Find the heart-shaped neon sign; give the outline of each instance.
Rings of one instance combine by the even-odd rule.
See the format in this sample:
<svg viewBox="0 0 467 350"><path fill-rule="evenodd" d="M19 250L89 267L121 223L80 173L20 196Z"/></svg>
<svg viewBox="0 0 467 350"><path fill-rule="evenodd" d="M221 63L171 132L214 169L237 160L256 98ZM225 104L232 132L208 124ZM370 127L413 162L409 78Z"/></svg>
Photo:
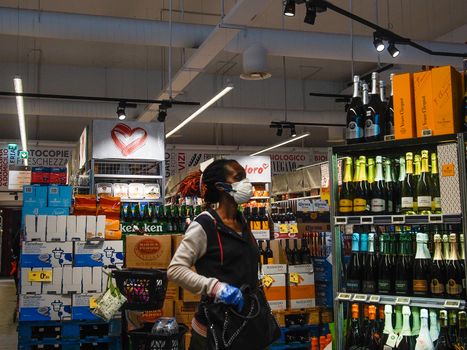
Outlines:
<svg viewBox="0 0 467 350"><path fill-rule="evenodd" d="M133 129L127 125L122 123L118 123L111 131L111 136L116 146L125 157L133 153L145 145L148 136L147 132L143 128L137 127Z"/></svg>

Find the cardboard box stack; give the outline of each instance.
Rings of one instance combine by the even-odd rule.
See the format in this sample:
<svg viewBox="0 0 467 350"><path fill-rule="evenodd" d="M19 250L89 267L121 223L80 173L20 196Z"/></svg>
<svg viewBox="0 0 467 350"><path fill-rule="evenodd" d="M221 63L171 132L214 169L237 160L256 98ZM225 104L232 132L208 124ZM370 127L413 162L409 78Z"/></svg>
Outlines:
<svg viewBox="0 0 467 350"><path fill-rule="evenodd" d="M20 259L20 296L19 321L94 320L98 319L91 313L90 301L105 290L108 276L102 272L110 267L121 267L123 263L123 241L85 241L86 238L102 238L105 227L105 216L68 216L71 203L71 190L66 186L25 186L26 198L23 209L34 208L62 208L65 215L37 215L25 213L24 218L24 238Z"/></svg>

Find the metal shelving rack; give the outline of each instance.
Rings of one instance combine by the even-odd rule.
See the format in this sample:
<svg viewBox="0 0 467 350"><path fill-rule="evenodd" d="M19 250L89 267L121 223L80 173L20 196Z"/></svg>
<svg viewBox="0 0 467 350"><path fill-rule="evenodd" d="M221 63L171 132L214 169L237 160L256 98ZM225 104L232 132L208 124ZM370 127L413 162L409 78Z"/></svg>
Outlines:
<svg viewBox="0 0 467 350"><path fill-rule="evenodd" d="M441 223L454 224L462 224L463 232L467 235L467 222L464 218L467 214L467 199L466 134L453 134L412 139L391 141L386 141L333 147L328 150L328 158L331 162L330 166L331 200L330 210L333 236L333 280L334 302L334 314L336 337L336 349L344 349L344 341L345 337L344 330L344 303L352 302L367 303L375 303L449 309L466 309L466 300L457 300L411 297L405 297L359 294L343 292L343 271L341 229L341 225L352 224L388 225L395 224L437 224ZM454 215L412 215L348 216L337 216L338 190L338 174L337 159L343 156L357 156L361 153L374 155L384 153L404 153L409 149L420 149L424 147L431 149L442 143L456 143L459 174L459 184L461 199L461 208L462 212ZM467 247L467 242L463 242Z"/></svg>

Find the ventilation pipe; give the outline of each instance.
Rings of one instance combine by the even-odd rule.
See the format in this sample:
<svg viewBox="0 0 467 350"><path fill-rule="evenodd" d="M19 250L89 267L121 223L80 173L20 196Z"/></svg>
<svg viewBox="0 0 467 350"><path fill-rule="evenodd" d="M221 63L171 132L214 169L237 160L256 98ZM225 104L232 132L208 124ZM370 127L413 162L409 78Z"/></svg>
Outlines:
<svg viewBox="0 0 467 350"><path fill-rule="evenodd" d="M243 52L243 72L240 76L241 79L248 80L264 80L269 78L273 75L267 71L267 50L259 44L254 44L249 47Z"/></svg>

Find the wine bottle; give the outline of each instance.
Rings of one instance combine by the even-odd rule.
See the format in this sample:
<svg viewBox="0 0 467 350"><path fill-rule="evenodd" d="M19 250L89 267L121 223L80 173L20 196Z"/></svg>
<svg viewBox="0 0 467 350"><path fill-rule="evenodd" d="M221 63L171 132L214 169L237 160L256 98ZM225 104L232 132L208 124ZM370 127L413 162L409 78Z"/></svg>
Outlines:
<svg viewBox="0 0 467 350"><path fill-rule="evenodd" d="M393 293L394 271L394 267L392 258L390 252L390 238L388 233L384 233L381 235L380 244L381 252L379 261L378 272L378 293L380 294L389 295Z"/></svg>
<svg viewBox="0 0 467 350"><path fill-rule="evenodd" d="M411 329L412 336L416 337L419 335L421 326L420 323L420 308L416 307L412 307L412 311L411 309L412 315L412 331Z"/></svg>
<svg viewBox="0 0 467 350"><path fill-rule="evenodd" d="M372 294L377 292L378 267L377 262L377 257L375 251L375 233L369 233L368 236L368 254L367 252L362 273L363 276L362 281L362 293Z"/></svg>
<svg viewBox="0 0 467 350"><path fill-rule="evenodd" d="M462 283L462 290L463 288L462 294L464 298L465 298L467 294L466 291L467 286L466 282L465 271L465 251L464 234L460 234L459 237L459 244L460 248L459 259L461 265L461 269L463 278Z"/></svg>
<svg viewBox="0 0 467 350"><path fill-rule="evenodd" d="M355 187L355 195L353 201L353 210L354 214L359 215L365 214L369 212L368 189L368 184L366 174L366 156L360 156L359 161L359 171L358 169L359 178L357 183Z"/></svg>
<svg viewBox="0 0 467 350"><path fill-rule="evenodd" d="M382 337L381 331L376 320L376 305L369 305L368 309L369 319L369 324L367 328L367 332L365 334L364 339L364 343L363 345L365 349L372 350L377 350L381 349L382 344L381 343L381 335Z"/></svg>
<svg viewBox="0 0 467 350"><path fill-rule="evenodd" d="M392 305L385 305L384 310L384 316L385 322L382 339L381 343L384 347L386 343L387 345L388 339L389 337L395 334L392 323L392 314L393 310ZM389 348L393 348L396 346L393 346Z"/></svg>
<svg viewBox="0 0 467 350"><path fill-rule="evenodd" d="M346 274L346 291L351 293L353 292L358 294L361 290L362 268L362 263L360 257L359 248L360 238L360 234L356 232L352 234L352 251L349 263L348 264Z"/></svg>
<svg viewBox="0 0 467 350"><path fill-rule="evenodd" d="M416 190L417 192L417 186L421 173L421 159L419 154L415 154L414 157L414 169L413 180L412 180L414 195L413 199L414 203L413 204L414 212L418 214L418 208L417 195Z"/></svg>
<svg viewBox="0 0 467 350"><path fill-rule="evenodd" d="M413 175L413 152L406 152L406 171L404 180L401 185L401 211L403 214L410 215L415 214L414 207L414 199L413 201L414 196Z"/></svg>
<svg viewBox="0 0 467 350"><path fill-rule="evenodd" d="M379 313L377 321L376 321L379 333L380 334L381 334L382 336L385 325L385 309L384 305L379 305L378 309Z"/></svg>
<svg viewBox="0 0 467 350"><path fill-rule="evenodd" d="M439 176L437 158L437 154L432 152L431 157L431 192L430 190L432 197L432 212L436 214L441 214L441 202L440 193Z"/></svg>
<svg viewBox="0 0 467 350"><path fill-rule="evenodd" d="M443 251L443 256L446 261L449 258L450 254L449 235L445 233L448 232L447 225L444 225L444 232L446 232L442 235Z"/></svg>
<svg viewBox="0 0 467 350"><path fill-rule="evenodd" d="M405 296L410 295L411 291L411 284L413 272L412 256L410 247L412 243L412 239L410 234L405 233L401 233L399 236L399 253L397 257L396 263L397 269L395 276L395 294Z"/></svg>
<svg viewBox="0 0 467 350"><path fill-rule="evenodd" d="M345 157L344 175L343 182L340 190L339 201L339 213L342 215L351 215L353 210L353 202L354 194L353 196L352 173L352 157Z"/></svg>
<svg viewBox="0 0 467 350"><path fill-rule="evenodd" d="M458 319L459 327L457 341L455 345L457 350L467 350L467 315L466 311L460 311L458 314Z"/></svg>
<svg viewBox="0 0 467 350"><path fill-rule="evenodd" d="M429 173L428 164L428 156L429 152L424 149L421 153L421 173L418 179L416 189L416 193L418 213L425 215L431 214L432 200L433 200L431 192L432 188L431 181L431 177Z"/></svg>
<svg viewBox="0 0 467 350"><path fill-rule="evenodd" d="M384 184L386 199L386 210L387 214L393 214L395 209L395 204L393 200L394 198L394 186L392 177L391 162L388 158L384 162L385 167L384 178Z"/></svg>
<svg viewBox="0 0 467 350"><path fill-rule="evenodd" d="M294 242L292 254L293 254L293 259L295 264L298 265L302 264L300 253L298 249L298 241L299 240L295 239L292 241Z"/></svg>
<svg viewBox="0 0 467 350"><path fill-rule="evenodd" d="M417 233L416 239L417 247L413 271L413 294L416 296L428 296L429 294L430 273L431 267L431 257L429 254L428 248L426 246L428 240L426 234L422 233Z"/></svg>
<svg viewBox="0 0 467 350"><path fill-rule="evenodd" d="M457 315L456 311L452 310L448 312L448 317L449 327L448 325L449 340L451 344L456 344L458 339L458 335L457 330L458 330L457 325Z"/></svg>
<svg viewBox="0 0 467 350"><path fill-rule="evenodd" d="M426 309L421 309L420 315L421 321L420 333L416 341L415 350L434 350L434 346L430 336L428 325L428 310Z"/></svg>
<svg viewBox="0 0 467 350"><path fill-rule="evenodd" d="M264 252L264 263L267 264L274 264L273 253L270 246L270 240L266 240L266 249Z"/></svg>
<svg viewBox="0 0 467 350"><path fill-rule="evenodd" d="M286 246L285 250L288 264L290 265L294 265L296 264L294 260L294 255L290 247L290 240L288 239L286 239Z"/></svg>
<svg viewBox="0 0 467 350"><path fill-rule="evenodd" d="M368 178L367 176L369 194L370 198L370 208L371 206L371 187L375 180L375 159L373 158L368 158L367 162L368 166Z"/></svg>
<svg viewBox="0 0 467 350"><path fill-rule="evenodd" d="M181 232L181 227L180 218L179 209L178 205L173 205L172 212L172 229L174 233L178 233Z"/></svg>
<svg viewBox="0 0 467 350"><path fill-rule="evenodd" d="M458 255L457 248L457 241L455 233L451 233L449 237L450 247L450 254L446 262L446 294L448 298L462 298L462 280L466 277L462 270Z"/></svg>
<svg viewBox="0 0 467 350"><path fill-rule="evenodd" d="M383 177L382 160L382 156L376 156L376 172L374 181L371 185L371 212L376 215L381 214L386 214L387 212L386 204L387 200L387 195L385 183Z"/></svg>
<svg viewBox="0 0 467 350"><path fill-rule="evenodd" d="M439 319L440 323L440 331L438 337L436 341L436 345L435 349L438 350L444 350L453 349L452 345L449 338L448 323L448 315L446 310L441 310Z"/></svg>
<svg viewBox="0 0 467 350"><path fill-rule="evenodd" d="M397 304L394 308L395 312L395 322L394 331L397 335L398 334L401 332L402 328L402 306L398 305Z"/></svg>
<svg viewBox="0 0 467 350"><path fill-rule="evenodd" d="M165 216L167 231L169 233L173 233L174 231L172 216L172 210L171 205L167 205L165 208Z"/></svg>
<svg viewBox="0 0 467 350"><path fill-rule="evenodd" d="M380 97L378 91L378 73L373 71L372 76L372 91L370 95L369 103L366 105L364 105L365 117L364 129L365 137L365 142L378 141L382 140L381 125L381 102Z"/></svg>
<svg viewBox="0 0 467 350"><path fill-rule="evenodd" d="M301 240L301 244L300 253L302 264L312 264L311 255L308 244L307 239L303 238Z"/></svg>
<svg viewBox="0 0 467 350"><path fill-rule="evenodd" d="M369 305L367 304L363 304L363 318L361 321L360 325L362 337L362 346L363 346L366 339L365 338L368 333L369 323L370 325L369 316Z"/></svg>
<svg viewBox="0 0 467 350"><path fill-rule="evenodd" d="M350 102L347 112L347 118L346 139L348 144L358 143L363 141L364 133L363 126L364 120L363 102L360 93L360 80L359 76L355 75L354 78L354 89L353 96Z"/></svg>
<svg viewBox="0 0 467 350"><path fill-rule="evenodd" d="M438 337L439 339L439 335L440 331L438 322L437 317L437 313L435 310L431 310L429 311L430 323L430 336L436 348Z"/></svg>
<svg viewBox="0 0 467 350"><path fill-rule="evenodd" d="M393 78L394 74L391 74L390 77L391 84L390 95L388 103L386 109L386 124L385 122L386 128L385 135L394 135L394 118L393 97Z"/></svg>
<svg viewBox="0 0 467 350"><path fill-rule="evenodd" d="M397 214L401 214L402 212L402 205L401 201L402 197L402 187L404 183L406 175L405 166L405 157L401 156L399 160L399 175L398 180L394 189L395 191L394 198L396 199L395 204L396 205L395 212Z"/></svg>
<svg viewBox="0 0 467 350"><path fill-rule="evenodd" d="M386 135L387 121L388 104L388 100L386 99L385 82L382 80L380 80L379 83L380 102L381 122L381 140L383 140L385 135Z"/></svg>
<svg viewBox="0 0 467 350"><path fill-rule="evenodd" d="M264 260L265 252L263 249L263 242L262 240L258 240L258 244L260 259L260 263L261 265L265 264L265 258Z"/></svg>
<svg viewBox="0 0 467 350"><path fill-rule="evenodd" d="M434 234L434 243L435 247L434 250L434 254L431 269L431 274L430 291L432 296L442 298L445 294L445 276L446 272L445 267L445 262L444 262L441 250L441 236L438 234Z"/></svg>
<svg viewBox="0 0 467 350"><path fill-rule="evenodd" d="M346 343L346 349L357 349L361 346L362 342L362 335L360 326L359 321L359 304L351 304L351 317L350 324L348 328Z"/></svg>
<svg viewBox="0 0 467 350"><path fill-rule="evenodd" d="M415 340L412 334L410 326L410 319L411 311L409 306L402 306L402 328L400 332L398 341L397 350L412 350L415 345Z"/></svg>

